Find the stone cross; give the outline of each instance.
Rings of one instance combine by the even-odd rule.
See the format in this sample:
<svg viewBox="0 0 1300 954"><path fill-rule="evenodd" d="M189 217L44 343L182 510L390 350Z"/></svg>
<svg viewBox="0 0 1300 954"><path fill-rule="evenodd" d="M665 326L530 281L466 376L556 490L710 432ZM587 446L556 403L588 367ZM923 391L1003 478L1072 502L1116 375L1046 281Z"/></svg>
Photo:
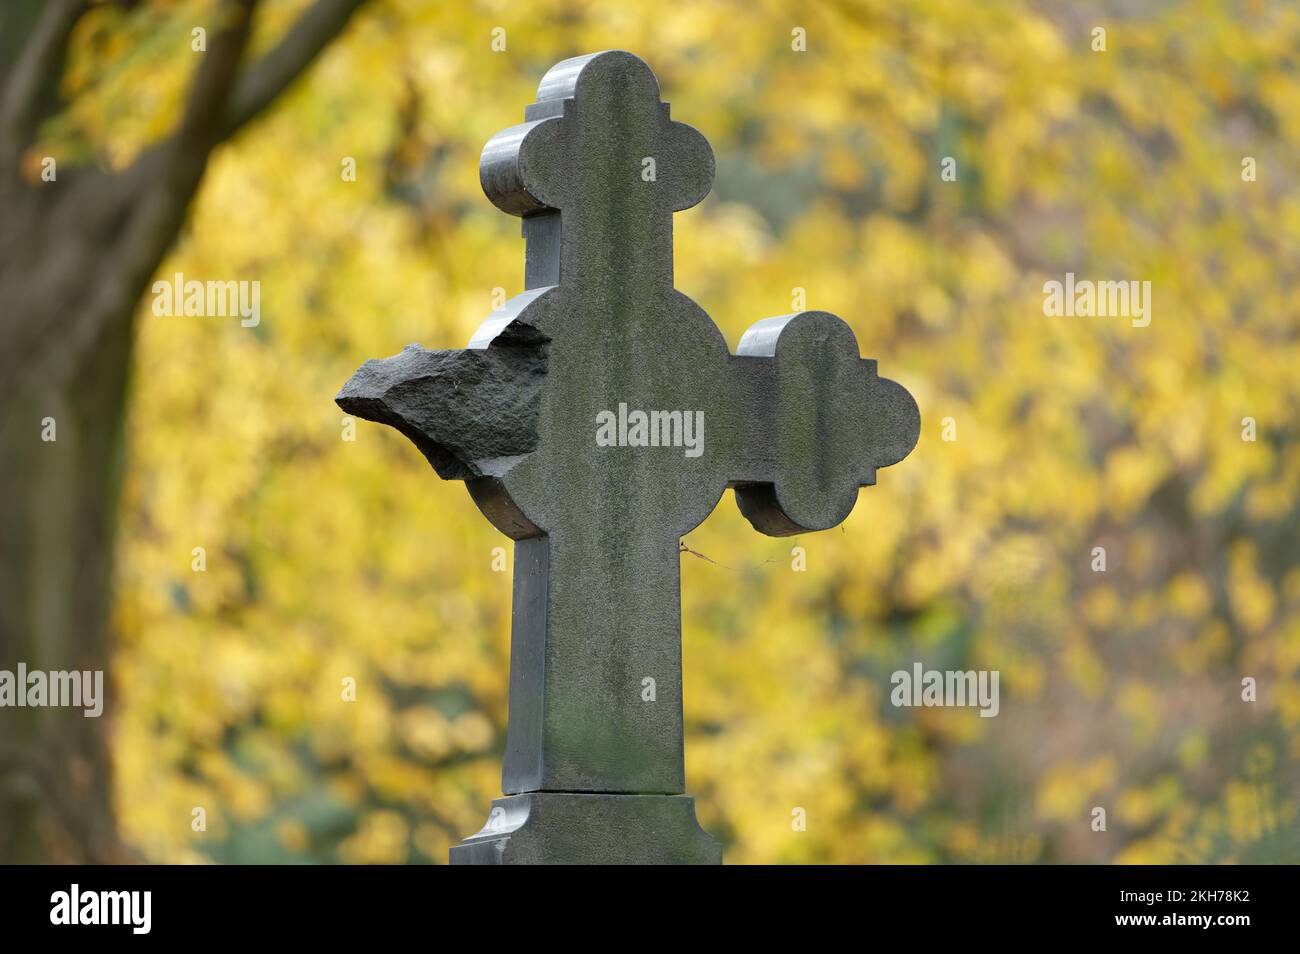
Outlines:
<svg viewBox="0 0 1300 954"><path fill-rule="evenodd" d="M522 123L496 134L482 151L480 174L486 196L502 211L522 217L526 289L485 320L464 351L429 351L413 344L391 359L366 361L336 398L345 412L395 427L413 441L443 479L464 480L474 502L496 527L516 541L508 719L502 790L483 830L451 850L453 863L582 862L720 862L722 849L697 825L692 798L684 795L679 541L711 512L729 486L755 529L778 536L830 528L844 520L878 469L903 459L918 439L920 414L910 394L860 357L854 333L841 319L821 311L761 319L745 333L734 356L708 314L673 286L673 213L699 204L711 187L715 165L710 145L695 128L671 120L653 71L635 55L612 50L562 61L546 73Z"/></svg>

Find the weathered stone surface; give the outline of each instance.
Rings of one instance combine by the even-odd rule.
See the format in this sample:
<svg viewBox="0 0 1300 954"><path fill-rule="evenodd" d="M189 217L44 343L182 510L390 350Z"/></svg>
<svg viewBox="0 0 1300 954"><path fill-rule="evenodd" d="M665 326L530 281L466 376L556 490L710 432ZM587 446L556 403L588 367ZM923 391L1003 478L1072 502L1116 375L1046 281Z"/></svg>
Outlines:
<svg viewBox="0 0 1300 954"><path fill-rule="evenodd" d="M563 61L546 74L524 124L497 134L484 149L480 172L485 193L500 209L524 217L526 290L484 321L465 352L412 351L362 369L339 397L345 409L398 427L418 444L442 476L466 480L473 499L499 529L516 540L508 741L504 764L502 809L520 825L471 838L452 860L484 861L487 841L502 845L499 860L592 860L717 860L704 849L684 790L678 541L708 515L729 486L754 527L772 535L832 528L850 513L860 486L874 484L877 469L902 460L918 439L919 413L910 395L860 357L853 331L833 314L809 312L761 320L744 335L734 356L709 316L673 287L672 215L706 196L715 170L711 150L698 131L670 119L652 71L632 54L615 51ZM659 415L658 446L637 444L634 412ZM599 438L612 415L620 422L614 445Z"/></svg>
<svg viewBox="0 0 1300 954"><path fill-rule="evenodd" d="M367 360L335 398L338 405L349 414L394 427L415 443L443 479L467 479L505 472L521 456L537 448L540 393L546 370L545 344L459 351L430 351L413 344L391 358Z"/></svg>

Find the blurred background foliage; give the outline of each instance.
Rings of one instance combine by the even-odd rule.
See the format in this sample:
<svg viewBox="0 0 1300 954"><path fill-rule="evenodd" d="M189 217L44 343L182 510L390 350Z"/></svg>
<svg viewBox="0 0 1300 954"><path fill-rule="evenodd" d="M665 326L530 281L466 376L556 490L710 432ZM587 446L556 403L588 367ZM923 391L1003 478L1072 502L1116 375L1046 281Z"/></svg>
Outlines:
<svg viewBox="0 0 1300 954"><path fill-rule="evenodd" d="M523 290L519 222L492 209L478 188L478 151L493 133L520 120L543 72L560 58L604 48L629 48L652 64L676 118L702 130L718 156L715 192L676 220L677 286L710 312L733 346L754 319L789 312L795 288L854 327L863 351L919 398L924 432L913 455L866 490L843 529L781 541L755 534L729 500L687 539L682 561L688 788L730 862L1235 862L1300 860L1300 548L1297 544L1300 213L1300 10L1289 2L790 2L426 2L377 0L258 125L216 153L185 233L158 276L261 281L262 324L250 330L229 319L157 318L140 305L116 584L113 730L118 818L126 841L145 859L173 862L436 862L482 824L499 784L507 706L511 545L396 432L361 422L349 443L332 397L359 363L414 342L460 348L492 306L493 289ZM110 164L123 164L173 123L195 60L189 38L211 3L159 2L101 9L79 23L64 84L75 106L44 129L47 140ZM888 676L918 660L930 668L1000 670L1002 713L892 707ZM1082 278L1152 282L1153 321L1043 317L1043 283L1070 271ZM265 3L252 48L267 46L305 4ZM1258 702L1241 701L1245 676L1258 680ZM1107 832L1091 830L1093 806L1107 809ZM1258 181L1242 181L1244 156L1257 160ZM206 808L207 831L192 831L193 807ZM1258 440L1242 440L1242 418L1258 421ZM956 182L939 177L946 156L957 160ZM1106 572L1091 570L1096 546L1107 548ZM356 182L340 176L343 157L356 159ZM206 549L206 572L192 571L194 547Z"/></svg>

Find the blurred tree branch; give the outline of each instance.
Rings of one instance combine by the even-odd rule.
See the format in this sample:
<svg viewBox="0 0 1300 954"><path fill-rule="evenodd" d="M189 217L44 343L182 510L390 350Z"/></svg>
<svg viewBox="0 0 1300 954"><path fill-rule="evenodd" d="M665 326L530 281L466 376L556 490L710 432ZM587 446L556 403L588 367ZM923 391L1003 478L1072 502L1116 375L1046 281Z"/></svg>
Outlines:
<svg viewBox="0 0 1300 954"><path fill-rule="evenodd" d="M222 137L227 138L251 121L288 87L308 67L331 40L343 30L353 13L366 0L319 0L316 4L306 11L275 48L239 76L227 108L222 127Z"/></svg>
<svg viewBox="0 0 1300 954"><path fill-rule="evenodd" d="M53 0L46 7L16 61L4 77L3 96L0 100L0 171L7 175L16 172L22 149L29 142L42 118L41 102L49 103L54 99L49 94L61 71L71 33L80 17L90 8L87 0ZM18 7L6 11L5 28L17 13Z"/></svg>

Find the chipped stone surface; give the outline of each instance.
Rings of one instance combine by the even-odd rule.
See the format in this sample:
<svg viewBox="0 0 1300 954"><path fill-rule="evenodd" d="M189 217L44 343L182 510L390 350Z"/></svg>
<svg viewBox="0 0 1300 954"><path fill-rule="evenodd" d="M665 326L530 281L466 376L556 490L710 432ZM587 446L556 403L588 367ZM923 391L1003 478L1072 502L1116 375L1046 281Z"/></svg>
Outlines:
<svg viewBox="0 0 1300 954"><path fill-rule="evenodd" d="M413 344L394 357L366 361L335 399L346 413L395 427L417 445L443 480L465 480L485 476L499 476L524 455L536 449L538 441L538 413L546 366L545 345L457 351L431 351Z"/></svg>

